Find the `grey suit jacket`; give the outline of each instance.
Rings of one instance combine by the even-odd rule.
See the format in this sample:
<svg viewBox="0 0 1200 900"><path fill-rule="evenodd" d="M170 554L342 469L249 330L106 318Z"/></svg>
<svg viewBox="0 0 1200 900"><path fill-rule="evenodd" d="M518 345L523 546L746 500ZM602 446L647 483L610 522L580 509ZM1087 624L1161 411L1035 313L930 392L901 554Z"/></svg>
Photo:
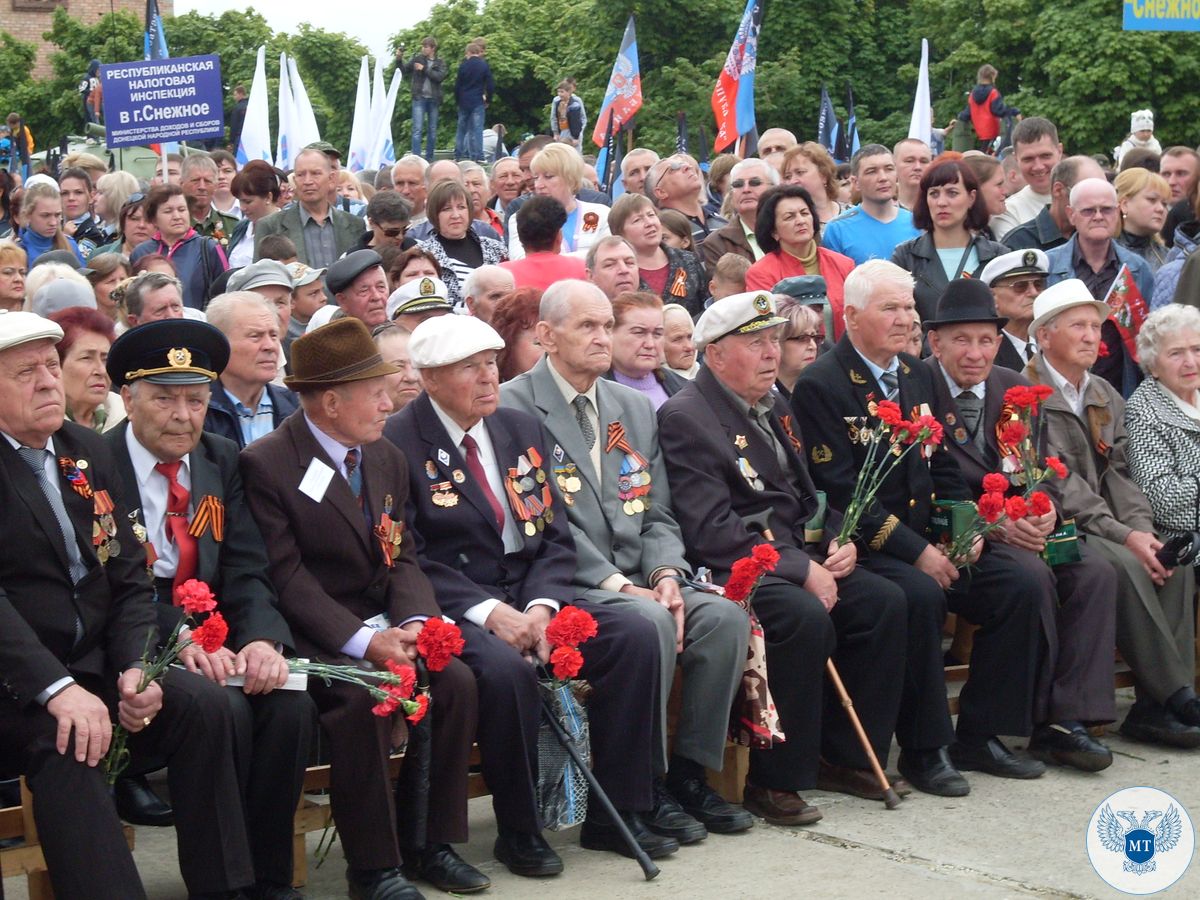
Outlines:
<svg viewBox="0 0 1200 900"><path fill-rule="evenodd" d="M299 261L312 265L307 255L299 204L297 202L258 221L255 226L254 239L254 258L258 259L261 242L267 235L284 234L295 244ZM336 208L331 208L330 213L333 221L336 259L355 248L366 229L363 219Z"/></svg>
<svg viewBox="0 0 1200 900"><path fill-rule="evenodd" d="M620 573L642 588L648 585L650 574L661 567L672 567L689 574L680 530L672 515L666 471L658 441L656 414L648 398L622 385L601 378L596 383L599 424L597 438L601 445L602 472L597 476L572 407L567 402L549 370L549 360L544 357L534 368L501 386L501 404L529 412L541 421L551 458L546 463L558 480L574 464L582 488L572 493L562 490L574 540L578 559L573 584L585 591L596 589L608 577ZM649 508L643 512L627 515L618 496L618 480L625 453L619 448L604 450L610 424L619 422L625 427L627 444L648 460L651 483Z"/></svg>

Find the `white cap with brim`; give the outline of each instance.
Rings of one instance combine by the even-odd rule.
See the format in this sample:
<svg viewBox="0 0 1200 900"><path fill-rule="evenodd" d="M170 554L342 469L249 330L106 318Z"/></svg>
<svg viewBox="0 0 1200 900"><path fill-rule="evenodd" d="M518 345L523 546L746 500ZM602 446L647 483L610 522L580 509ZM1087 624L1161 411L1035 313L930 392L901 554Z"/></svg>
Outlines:
<svg viewBox="0 0 1200 900"><path fill-rule="evenodd" d="M991 288L1001 278L1027 274L1047 276L1049 270L1048 255L1043 251L1038 249L1025 249L1010 252L997 257L988 262L978 279Z"/></svg>
<svg viewBox="0 0 1200 900"><path fill-rule="evenodd" d="M27 189L39 184L47 184L59 191L59 185L52 176L42 173L37 173L25 180L23 186Z"/></svg>
<svg viewBox="0 0 1200 900"><path fill-rule="evenodd" d="M47 317L61 310L78 307L98 309L93 289L89 284L63 279L57 279L43 285L36 293L30 303L30 311L36 315Z"/></svg>
<svg viewBox="0 0 1200 900"><path fill-rule="evenodd" d="M332 321L333 317L341 311L340 306L329 304L318 309L311 317L305 328L305 334L310 333Z"/></svg>
<svg viewBox="0 0 1200 900"><path fill-rule="evenodd" d="M422 321L413 331L409 343L409 355L413 366L420 370L454 364L482 351L502 349L505 345L503 338L489 325L480 319L470 316L439 316Z"/></svg>
<svg viewBox="0 0 1200 900"><path fill-rule="evenodd" d="M1102 320L1107 318L1111 311L1108 305L1093 298L1086 285L1080 279L1067 279L1051 286L1038 295L1034 302L1034 318L1029 328L1029 334L1035 336L1039 328L1047 324L1058 315L1071 308L1090 304L1096 309Z"/></svg>
<svg viewBox="0 0 1200 900"><path fill-rule="evenodd" d="M748 334L787 323L787 319L777 315L774 297L767 291L755 291L730 295L716 301L706 309L697 322L693 334L693 340L698 350L710 344L730 334Z"/></svg>
<svg viewBox="0 0 1200 900"><path fill-rule="evenodd" d="M304 263L297 261L287 264L286 268L294 285L293 289L305 286L318 280L324 276L327 268L313 268Z"/></svg>
<svg viewBox="0 0 1200 900"><path fill-rule="evenodd" d="M391 321L398 315L421 313L435 310L452 311L453 307L450 302L446 285L440 279L424 276L397 287L388 298L386 309L387 320Z"/></svg>
<svg viewBox="0 0 1200 900"><path fill-rule="evenodd" d="M9 311L0 309L0 352L24 344L41 340L52 340L57 343L65 336L62 328L56 323L31 312L21 311Z"/></svg>

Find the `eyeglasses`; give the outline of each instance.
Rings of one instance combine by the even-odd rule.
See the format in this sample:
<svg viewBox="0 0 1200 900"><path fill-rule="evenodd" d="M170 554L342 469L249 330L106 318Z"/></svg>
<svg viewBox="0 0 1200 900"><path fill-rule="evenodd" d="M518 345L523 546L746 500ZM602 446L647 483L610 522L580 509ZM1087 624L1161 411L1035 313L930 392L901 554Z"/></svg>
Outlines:
<svg viewBox="0 0 1200 900"><path fill-rule="evenodd" d="M146 198L146 194L139 192L130 195L126 201L122 206L122 210L123 210L133 205L141 203Z"/></svg>
<svg viewBox="0 0 1200 900"><path fill-rule="evenodd" d="M730 187L734 189L740 189L748 185L753 188L759 187L766 183L762 178L750 178L748 179L738 179L730 182Z"/></svg>
<svg viewBox="0 0 1200 900"><path fill-rule="evenodd" d="M664 174L669 172L672 173L676 172L688 167L688 163L684 161L676 161L665 163Z"/></svg>
<svg viewBox="0 0 1200 900"><path fill-rule="evenodd" d="M1095 206L1093 207L1081 208L1076 211L1085 219L1091 219L1099 217L1108 218L1115 215L1117 211L1117 206Z"/></svg>
<svg viewBox="0 0 1200 900"><path fill-rule="evenodd" d="M1015 293L1022 294L1028 292L1041 292L1045 287L1045 278L1028 278L1000 284L1001 286L1011 290Z"/></svg>
<svg viewBox="0 0 1200 900"><path fill-rule="evenodd" d="M407 229L407 225L396 227L382 227L380 229L385 237L393 239L404 235Z"/></svg>
<svg viewBox="0 0 1200 900"><path fill-rule="evenodd" d="M788 340L796 341L802 343L811 343L818 346L825 340L825 335L822 331L817 333L801 333L788 338Z"/></svg>

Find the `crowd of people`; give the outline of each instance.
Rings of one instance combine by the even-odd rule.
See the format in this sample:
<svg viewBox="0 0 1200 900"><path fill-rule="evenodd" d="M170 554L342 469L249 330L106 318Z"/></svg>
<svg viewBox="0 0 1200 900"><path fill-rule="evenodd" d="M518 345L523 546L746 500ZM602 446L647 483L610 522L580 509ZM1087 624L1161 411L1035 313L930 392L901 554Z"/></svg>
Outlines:
<svg viewBox="0 0 1200 900"><path fill-rule="evenodd" d="M81 154L0 194L16 239L0 241L0 487L9 552L0 555L0 777L26 776L55 893L65 900L144 896L119 821L176 825L182 878L191 897L292 898L292 819L312 751L330 764L330 804L345 852L351 898L419 898L418 881L451 893L485 890L490 879L453 848L467 839L467 758L477 742L497 824L494 857L520 877L561 873L538 804L539 664L548 662L547 626L569 605L591 613L599 633L582 648L593 770L636 842L652 859L756 823L809 826L825 814L803 796L815 789L883 801L870 756L891 769L896 793L965 797L975 774L1033 780L1053 764L1097 774L1113 762L1101 729L1115 721L1114 646L1133 673L1137 699L1118 729L1134 740L1200 750L1200 701L1195 694L1194 545L1200 526L1200 275L1199 155L1185 146L1147 155L1144 135L1124 153L1119 173L1092 157L1066 155L1052 121L1023 117L1005 157L933 151L920 140L862 146L843 177L824 148L776 128L763 133L760 156L711 162L637 147L622 159L623 195L608 197L580 145L587 114L569 78L558 86L550 127L486 169L478 163L480 116L460 102L458 161L430 160L445 66L432 39L403 64L414 90L413 152L378 172L347 173L331 144L305 147L290 173L214 151L174 159L148 184ZM403 715L376 716L369 693L339 681L286 690L289 657L380 668L415 659L418 634L439 615L462 629L462 656L431 676L432 747L427 801L389 779L389 755L408 741ZM1010 388L1040 386L1038 464L1054 470L1047 507L1012 516L954 557L932 523L945 503L1024 491L1007 473ZM181 620L172 598L189 578L209 584L230 624L227 645L211 653L192 643L168 676L139 690L138 660ZM846 538L840 535L884 400L938 425L941 440L902 458ZM956 722L947 710L942 637L948 612L975 626ZM754 736L740 805L717 794L705 774L722 768L732 713ZM779 558L748 604L763 640L751 642L751 616L719 590L762 543ZM631 855L617 824L593 803L578 835L583 848ZM128 731L133 763L109 794L101 768L115 720ZM492 89L480 45L469 47L457 89L485 102ZM833 659L867 734L861 743L825 676ZM747 722L739 697L769 690L771 713ZM668 737L666 711L678 664L683 674L678 720ZM1146 307L1135 323L1114 315L1113 296ZM167 767L169 805L145 777ZM996 110L994 90L980 90L972 108Z"/></svg>

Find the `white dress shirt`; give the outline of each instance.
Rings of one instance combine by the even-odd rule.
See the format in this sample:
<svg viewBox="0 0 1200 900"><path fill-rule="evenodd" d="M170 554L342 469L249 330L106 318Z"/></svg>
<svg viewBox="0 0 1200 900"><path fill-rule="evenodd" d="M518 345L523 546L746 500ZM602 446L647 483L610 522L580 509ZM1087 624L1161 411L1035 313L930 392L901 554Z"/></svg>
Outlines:
<svg viewBox="0 0 1200 900"><path fill-rule="evenodd" d="M1071 406L1076 415L1082 419L1084 414L1084 400L1091 378L1090 374L1085 371L1079 388L1077 389L1047 361L1043 355L1045 367L1054 385L1062 394L1067 403Z"/></svg>
<svg viewBox="0 0 1200 900"><path fill-rule="evenodd" d="M141 517L157 557L153 567L155 577L174 578L178 561L178 551L167 525L167 507L169 496L169 480L154 468L160 461L138 441L131 426L126 431L126 444L137 481L141 502ZM178 483L191 494L190 454L183 457L177 476ZM190 500L188 512L189 522L194 510L194 498Z"/></svg>

